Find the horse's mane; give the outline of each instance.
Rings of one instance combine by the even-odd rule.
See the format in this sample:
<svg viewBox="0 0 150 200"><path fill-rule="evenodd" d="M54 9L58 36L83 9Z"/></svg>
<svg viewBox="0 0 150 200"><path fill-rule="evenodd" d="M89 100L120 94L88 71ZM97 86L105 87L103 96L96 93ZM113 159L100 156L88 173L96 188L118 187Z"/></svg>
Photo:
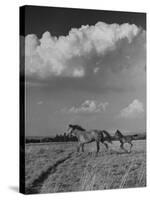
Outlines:
<svg viewBox="0 0 150 200"><path fill-rule="evenodd" d="M85 131L85 129L78 125L75 125L69 124L69 128L70 127L74 129L77 129L83 131Z"/></svg>

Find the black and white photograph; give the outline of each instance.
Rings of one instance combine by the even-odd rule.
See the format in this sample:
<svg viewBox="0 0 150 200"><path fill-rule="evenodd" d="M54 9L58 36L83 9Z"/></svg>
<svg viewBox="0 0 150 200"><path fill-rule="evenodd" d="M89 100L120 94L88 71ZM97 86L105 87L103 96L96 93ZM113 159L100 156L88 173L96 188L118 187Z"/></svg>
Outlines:
<svg viewBox="0 0 150 200"><path fill-rule="evenodd" d="M27 194L36 194L69 192L103 190L146 187L146 108L146 13L142 12L133 12L101 10L34 6L20 6L20 124L20 192Z"/></svg>

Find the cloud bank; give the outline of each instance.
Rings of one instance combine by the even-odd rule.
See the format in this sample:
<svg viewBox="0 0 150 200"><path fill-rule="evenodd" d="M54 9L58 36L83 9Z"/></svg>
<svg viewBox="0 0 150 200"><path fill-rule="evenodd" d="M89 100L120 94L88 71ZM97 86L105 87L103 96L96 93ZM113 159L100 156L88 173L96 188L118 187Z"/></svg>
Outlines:
<svg viewBox="0 0 150 200"><path fill-rule="evenodd" d="M129 117L129 119L133 118L137 118L141 117L144 112L144 109L142 101L141 103L138 99L134 99L136 100L133 100L133 102L131 102L128 106L121 110L120 115L119 113L119 117L128 119Z"/></svg>
<svg viewBox="0 0 150 200"><path fill-rule="evenodd" d="M88 100L84 101L79 107L76 107L74 106L69 109L66 109L66 107L63 111L67 112L68 113L77 113L75 114L82 113L93 113L104 112L109 103L107 102L100 102L93 100Z"/></svg>
<svg viewBox="0 0 150 200"><path fill-rule="evenodd" d="M87 25L84 25L79 28L72 28L67 36L62 36L58 37L52 36L50 32L45 32L40 39L36 35L32 34L25 36L25 68L26 76L33 76L42 79L54 77L66 77L81 78L87 75L89 72L95 74L100 73L101 69L101 65L104 65L103 61L103 57L108 55L110 60L111 60L110 52L114 52L122 46L127 47L125 46L130 45L131 52L133 47L132 45L133 41L137 39L138 44L139 42L137 38L144 38L144 31L140 28L133 24L132 25L127 23L121 25L115 24L107 24L102 22L98 22L97 24L91 26ZM108 64L105 60L105 68ZM117 63L114 67L114 71L117 66ZM126 51L124 56L128 56ZM130 58L126 57L126 61Z"/></svg>

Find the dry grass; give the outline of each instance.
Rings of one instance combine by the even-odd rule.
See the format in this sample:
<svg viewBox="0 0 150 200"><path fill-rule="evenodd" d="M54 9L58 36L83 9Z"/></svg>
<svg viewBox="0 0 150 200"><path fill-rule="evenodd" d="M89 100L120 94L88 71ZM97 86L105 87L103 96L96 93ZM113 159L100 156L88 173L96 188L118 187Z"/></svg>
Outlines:
<svg viewBox="0 0 150 200"><path fill-rule="evenodd" d="M141 187L146 186L146 154L145 149L146 147L144 139L143 141L134 141L133 149L131 153L125 153L119 149L119 142L114 142L110 146L110 150L106 151L104 147L101 144L101 149L99 154L95 154L95 143L90 144L86 145L85 153L76 153L76 143L60 143L38 144L30 144L26 145L26 193L39 193L58 192L79 191L94 190L105 189L122 188Z"/></svg>

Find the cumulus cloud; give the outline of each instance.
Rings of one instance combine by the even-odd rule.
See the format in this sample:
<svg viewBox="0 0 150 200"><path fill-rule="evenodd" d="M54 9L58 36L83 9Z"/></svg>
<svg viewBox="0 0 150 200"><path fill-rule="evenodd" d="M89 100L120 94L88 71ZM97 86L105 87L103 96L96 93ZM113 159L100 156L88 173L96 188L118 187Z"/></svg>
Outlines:
<svg viewBox="0 0 150 200"><path fill-rule="evenodd" d="M100 102L93 100L87 100L83 102L80 106L76 107L74 106L69 109L66 109L66 107L63 111L70 113L94 113L103 112L105 111L107 106L108 106L108 102Z"/></svg>
<svg viewBox="0 0 150 200"><path fill-rule="evenodd" d="M131 118L129 119L133 118L137 118L142 116L140 115L144 113L144 109L142 101L141 103L138 99L134 99L136 100L133 100L133 102L131 102L128 106L121 110L121 111L119 115L119 117L124 118Z"/></svg>
<svg viewBox="0 0 150 200"><path fill-rule="evenodd" d="M43 103L43 101L39 101L38 100L37 105L42 105Z"/></svg>
<svg viewBox="0 0 150 200"><path fill-rule="evenodd" d="M91 69L96 75L99 70L97 64L101 59L104 55L117 49L122 42L124 42L127 44L131 44L132 42L138 35L143 34L141 29L135 25L126 23L121 25L117 24L107 24L102 22L98 22L97 24L91 26L87 25L82 26L79 28L72 28L67 36L62 36L58 37L52 36L50 32L45 32L40 39L36 35L32 34L25 36L25 70L27 76L35 76L39 78L48 78L53 76L70 77L82 78L87 74L88 68L93 68ZM96 64L94 65L92 60L96 60Z"/></svg>

